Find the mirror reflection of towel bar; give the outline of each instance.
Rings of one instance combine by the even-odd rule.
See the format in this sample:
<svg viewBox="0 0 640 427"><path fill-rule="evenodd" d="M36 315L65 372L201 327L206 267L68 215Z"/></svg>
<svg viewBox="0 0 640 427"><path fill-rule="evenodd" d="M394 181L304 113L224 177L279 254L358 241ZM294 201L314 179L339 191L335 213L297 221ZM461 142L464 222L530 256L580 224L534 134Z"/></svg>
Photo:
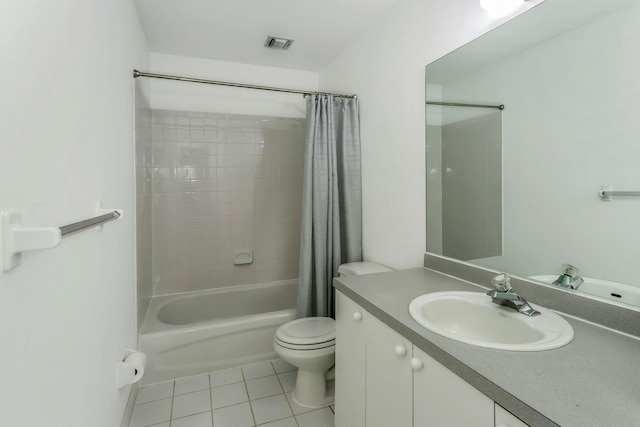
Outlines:
<svg viewBox="0 0 640 427"><path fill-rule="evenodd" d="M610 186L604 186L599 190L598 194L603 201L610 201L612 196L635 197L640 196L640 191L613 191Z"/></svg>
<svg viewBox="0 0 640 427"><path fill-rule="evenodd" d="M505 108L504 104L496 105L479 104L461 103L446 102L436 101L428 101L424 102L428 105L448 106L453 107L463 107L482 108L486 108L504 110Z"/></svg>

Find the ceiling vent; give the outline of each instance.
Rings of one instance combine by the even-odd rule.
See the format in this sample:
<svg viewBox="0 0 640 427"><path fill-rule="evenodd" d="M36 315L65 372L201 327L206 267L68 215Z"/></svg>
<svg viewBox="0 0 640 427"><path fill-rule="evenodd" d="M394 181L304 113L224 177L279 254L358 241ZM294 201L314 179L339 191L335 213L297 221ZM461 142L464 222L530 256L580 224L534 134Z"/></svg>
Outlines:
<svg viewBox="0 0 640 427"><path fill-rule="evenodd" d="M288 50L294 40L280 37L268 36L265 42L264 46L269 48L285 50Z"/></svg>

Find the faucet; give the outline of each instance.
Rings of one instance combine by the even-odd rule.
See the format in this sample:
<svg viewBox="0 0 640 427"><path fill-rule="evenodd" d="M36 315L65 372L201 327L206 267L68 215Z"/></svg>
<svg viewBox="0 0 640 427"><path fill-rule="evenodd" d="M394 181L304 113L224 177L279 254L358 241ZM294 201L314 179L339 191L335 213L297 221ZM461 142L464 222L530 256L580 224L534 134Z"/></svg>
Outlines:
<svg viewBox="0 0 640 427"><path fill-rule="evenodd" d="M540 315L540 312L532 308L526 300L522 297L511 287L510 283L511 275L503 273L494 277L490 282L498 289L494 290L491 290L485 294L492 298L492 302L496 304L501 305L515 309L520 313L530 317Z"/></svg>
<svg viewBox="0 0 640 427"><path fill-rule="evenodd" d="M572 289L576 289L585 281L578 275L579 269L571 265L567 264L562 265L563 274L558 277L552 284L557 285L561 287Z"/></svg>

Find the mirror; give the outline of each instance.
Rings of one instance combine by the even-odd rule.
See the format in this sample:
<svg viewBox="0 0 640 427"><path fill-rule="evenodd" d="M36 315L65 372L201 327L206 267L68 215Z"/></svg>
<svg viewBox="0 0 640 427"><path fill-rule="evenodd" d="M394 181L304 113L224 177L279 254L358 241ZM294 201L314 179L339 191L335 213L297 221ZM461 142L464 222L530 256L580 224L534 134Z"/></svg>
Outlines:
<svg viewBox="0 0 640 427"><path fill-rule="evenodd" d="M427 251L548 283L563 274L563 264L575 265L586 282L575 291L599 296L607 300L640 305L640 175L640 4L627 0L547 0L426 67L427 183ZM599 191L607 185L614 191L631 191L626 195L600 198ZM483 107L436 105L432 102L479 105ZM607 285L591 291L597 278ZM613 295L624 291L624 298Z"/></svg>

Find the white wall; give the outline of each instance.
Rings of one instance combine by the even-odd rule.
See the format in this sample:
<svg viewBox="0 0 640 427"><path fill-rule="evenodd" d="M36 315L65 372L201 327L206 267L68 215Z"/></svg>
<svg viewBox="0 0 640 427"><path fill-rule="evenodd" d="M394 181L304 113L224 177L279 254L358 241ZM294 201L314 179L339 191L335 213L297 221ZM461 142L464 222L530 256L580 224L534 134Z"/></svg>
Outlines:
<svg viewBox="0 0 640 427"><path fill-rule="evenodd" d="M102 232L88 231L65 239L58 248L25 254L21 267L0 276L0 426L118 426L131 388L115 389L115 369L125 347L136 347L135 241L134 226L134 112L132 67L148 67L147 47L132 0L39 0L4 0L0 21L0 49L3 65L0 69L0 117L0 209L13 208L22 212L24 225L58 226L95 216L95 201L102 200L105 206L124 209L124 219L104 226Z"/></svg>
<svg viewBox="0 0 640 427"><path fill-rule="evenodd" d="M305 117L306 113L305 103L302 95L229 87L165 80L151 79L151 108L158 109L236 114L265 115L284 117ZM312 91L318 88L318 73L280 68L268 67L171 55L152 53L150 70L140 70L161 74L165 74L204 79Z"/></svg>
<svg viewBox="0 0 640 427"><path fill-rule="evenodd" d="M363 202L363 247L365 259L377 261L395 268L408 268L421 266L425 247L425 142L424 69L425 65L499 24L479 8L477 0L403 0L379 22L346 49L320 73L321 90L357 93L360 101L362 150Z"/></svg>

